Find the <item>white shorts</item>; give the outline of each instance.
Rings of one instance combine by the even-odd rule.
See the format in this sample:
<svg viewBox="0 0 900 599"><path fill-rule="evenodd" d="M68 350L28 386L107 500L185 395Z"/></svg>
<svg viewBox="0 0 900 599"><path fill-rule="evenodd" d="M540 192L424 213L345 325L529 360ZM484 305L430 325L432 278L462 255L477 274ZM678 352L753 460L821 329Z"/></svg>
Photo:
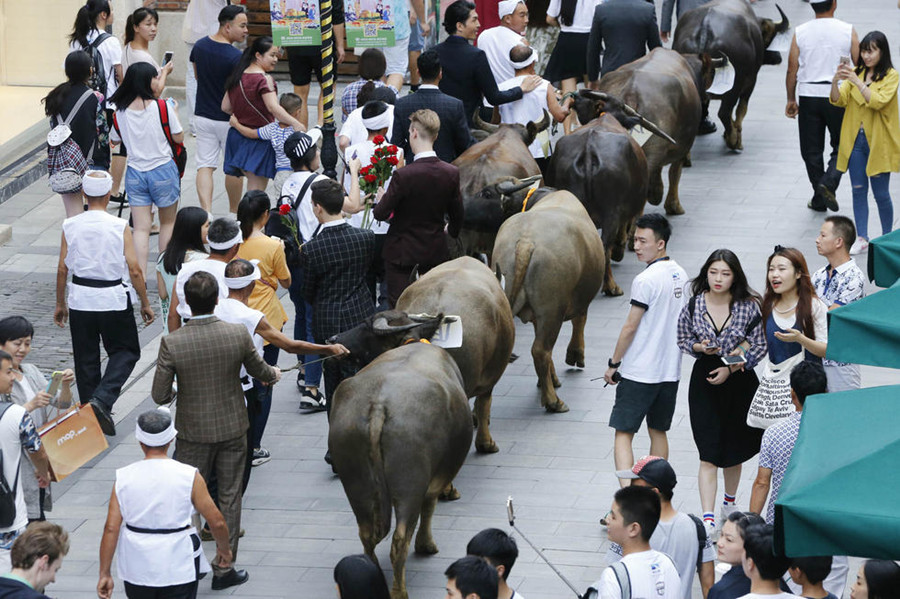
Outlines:
<svg viewBox="0 0 900 599"><path fill-rule="evenodd" d="M391 47L385 47L379 48L385 56L386 62L386 68L385 75L398 74L404 76L408 69L408 50L410 37L395 40L395 45ZM360 56L366 48L354 48L354 54Z"/></svg>
<svg viewBox="0 0 900 599"><path fill-rule="evenodd" d="M859 389L861 386L861 375L859 365L853 364L839 365L825 364L824 367L827 379L828 392L831 393Z"/></svg>
<svg viewBox="0 0 900 599"><path fill-rule="evenodd" d="M230 125L228 121L218 121L195 115L194 120L194 130L196 134L196 168L218 168L221 164L222 158Z"/></svg>

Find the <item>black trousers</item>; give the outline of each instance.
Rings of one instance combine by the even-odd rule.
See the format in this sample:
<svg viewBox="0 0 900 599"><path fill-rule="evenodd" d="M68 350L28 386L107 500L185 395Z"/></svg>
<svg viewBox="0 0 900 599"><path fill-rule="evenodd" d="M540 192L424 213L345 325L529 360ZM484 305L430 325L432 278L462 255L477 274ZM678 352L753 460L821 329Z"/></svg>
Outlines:
<svg viewBox="0 0 900 599"><path fill-rule="evenodd" d="M124 584L127 599L196 599L198 588L198 581L194 581L186 584L163 587L151 587L135 585L126 581Z"/></svg>
<svg viewBox="0 0 900 599"><path fill-rule="evenodd" d="M828 98L800 96L798 102L799 108L798 119L800 150L806 167L809 180L815 193L820 182L833 191L837 189L842 173L836 169L836 163L844 109L831 105ZM823 157L825 149L825 133L827 129L831 148L830 157L826 168Z"/></svg>
<svg viewBox="0 0 900 599"><path fill-rule="evenodd" d="M118 398L122 387L128 379L141 355L137 329L130 301L126 310L94 312L70 309L69 318L74 358L74 368L80 401L85 404L93 397L110 410ZM101 371L101 359L100 346L101 340L108 357L105 373Z"/></svg>

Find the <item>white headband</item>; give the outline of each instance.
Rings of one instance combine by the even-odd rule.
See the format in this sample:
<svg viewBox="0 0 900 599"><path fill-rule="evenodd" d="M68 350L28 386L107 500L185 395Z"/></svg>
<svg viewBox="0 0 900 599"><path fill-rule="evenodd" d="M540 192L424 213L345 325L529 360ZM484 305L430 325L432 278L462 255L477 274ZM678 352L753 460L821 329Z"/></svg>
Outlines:
<svg viewBox="0 0 900 599"><path fill-rule="evenodd" d="M258 265L259 260L255 259L250 261L254 268L251 274L240 277L225 277L226 286L230 289L243 289L261 278L261 274Z"/></svg>
<svg viewBox="0 0 900 599"><path fill-rule="evenodd" d="M514 13L518 4L523 2L520 0L503 0L498 3L498 10L499 18L502 19L503 17Z"/></svg>
<svg viewBox="0 0 900 599"><path fill-rule="evenodd" d="M158 433L149 433L140 428L138 423L135 424L135 436L137 441L148 447L161 447L171 442L176 437L177 433L174 424L174 418L172 418L167 429ZM163 406L158 409L172 415L167 407Z"/></svg>
<svg viewBox="0 0 900 599"><path fill-rule="evenodd" d="M536 61L538 57L538 51L532 48L532 52L530 56L524 60L519 62L511 61L512 66L516 69L521 69L526 67L530 65Z"/></svg>
<svg viewBox="0 0 900 599"><path fill-rule="evenodd" d="M100 170L88 170L84 175L82 179L82 186L84 195L97 198L101 198L111 191L113 181L111 176L108 172Z"/></svg>
<svg viewBox="0 0 900 599"><path fill-rule="evenodd" d="M364 127L368 130L376 131L390 126L392 122L392 116L389 110L385 110L383 113L369 118L365 118L362 120Z"/></svg>
<svg viewBox="0 0 900 599"><path fill-rule="evenodd" d="M227 250L243 242L243 237L240 228L240 221L236 221L239 228L235 236L230 240L223 242L214 242L210 239L208 242L210 249L219 250Z"/></svg>

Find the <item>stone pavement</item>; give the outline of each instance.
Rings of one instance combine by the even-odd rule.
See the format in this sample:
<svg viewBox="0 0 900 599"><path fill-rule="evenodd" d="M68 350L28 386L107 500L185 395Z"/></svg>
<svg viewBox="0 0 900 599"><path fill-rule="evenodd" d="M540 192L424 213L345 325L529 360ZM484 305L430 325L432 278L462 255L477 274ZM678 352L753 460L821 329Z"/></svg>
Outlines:
<svg viewBox="0 0 900 599"><path fill-rule="evenodd" d="M522 357L509 367L495 390L491 428L501 452L487 456L471 453L455 482L463 498L437 506L433 534L441 552L428 558L411 554L407 563L409 593L413 599L443 596L443 570L464 552L469 537L486 526L506 528L504 500L514 496L519 527L579 589L598 578L605 563L606 537L597 520L606 513L618 483L613 474L612 431L607 425L615 391L592 378L601 376L628 308L627 296L616 298L598 297L591 306L586 333L587 367L583 371L565 368L563 360L569 329L566 325L555 353L561 382L560 394L572 410L565 414L546 414L540 407L529 350L533 335L531 327L518 323L515 350ZM785 66L763 67L744 125L744 153L728 152L719 133L697 139L693 153L694 166L683 173L680 196L688 214L672 219L674 233L669 252L693 277L711 250L725 246L738 252L754 288L764 288L765 260L775 244L798 246L814 269L822 264L813 244L823 216L805 208L810 192L798 149L796 123L783 117ZM354 519L339 482L322 460L327 443L325 415L300 415L292 376L276 386L273 410L263 443L273 454L271 462L254 469L243 512L244 537L237 563L251 572L248 584L214 594L202 582L200 596L231 595L246 597L334 597L332 569L341 556L362 551ZM62 206L43 180L0 206L0 222L15 224L12 243L0 248L0 315L19 311L33 316L38 326L32 361L49 369L66 359L68 333L49 324ZM136 415L152 405L147 398L151 375L136 379L117 406L120 435L114 439L109 451L55 488L56 506L51 516L72 532L72 548L50 594L60 598L93 597L97 576L99 542L115 469L141 457L131 431ZM698 460L688 421L686 379L692 364L685 358L678 406L670 435L670 458L680 478L674 499L678 508L698 512L697 478ZM520 557L509 582L531 599L569 597L569 590L520 538ZM860 35L882 26L891 40L900 40L893 0L869 0L840 6L838 15L854 23ZM145 353L135 375L152 366L161 325L155 323L141 333ZM863 367L864 386L900 383L897 371ZM629 254L614 271L625 292L642 266ZM808 5L797 0L783 0L782 6L795 25L812 16ZM745 468L737 504L746 509L757 461L751 460ZM851 215L849 179L845 179L838 193L842 214ZM192 177L184 179L184 205L197 205ZM382 542L376 552L390 579L389 542ZM220 177L213 212L223 214L227 206ZM636 436L635 455L646 453L649 443L644 430ZM772 0L757 3L758 13L777 17ZM281 356L281 366L293 364L293 356ZM891 188L896 197L900 190L896 177ZM870 226L879 231L874 211ZM124 597L120 582L115 596Z"/></svg>

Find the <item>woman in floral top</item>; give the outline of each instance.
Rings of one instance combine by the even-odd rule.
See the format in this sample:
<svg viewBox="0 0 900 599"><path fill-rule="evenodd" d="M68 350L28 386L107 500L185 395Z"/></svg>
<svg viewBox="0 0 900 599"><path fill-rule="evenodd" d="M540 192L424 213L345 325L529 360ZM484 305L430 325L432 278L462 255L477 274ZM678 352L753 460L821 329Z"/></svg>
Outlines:
<svg viewBox="0 0 900 599"><path fill-rule="evenodd" d="M750 288L737 256L728 249L718 249L711 254L692 284L692 296L680 315L678 325L678 343L682 351L696 358L690 381L689 402L692 431L701 459L698 483L704 520L710 533L715 531L714 505L717 492L717 468L723 468L725 485L722 521L734 508L742 464L759 452L762 430L746 426L746 416L759 381L752 368L766 355L766 339L761 322L760 299L758 294ZM729 355L743 355L747 363L728 366L720 358Z"/></svg>

